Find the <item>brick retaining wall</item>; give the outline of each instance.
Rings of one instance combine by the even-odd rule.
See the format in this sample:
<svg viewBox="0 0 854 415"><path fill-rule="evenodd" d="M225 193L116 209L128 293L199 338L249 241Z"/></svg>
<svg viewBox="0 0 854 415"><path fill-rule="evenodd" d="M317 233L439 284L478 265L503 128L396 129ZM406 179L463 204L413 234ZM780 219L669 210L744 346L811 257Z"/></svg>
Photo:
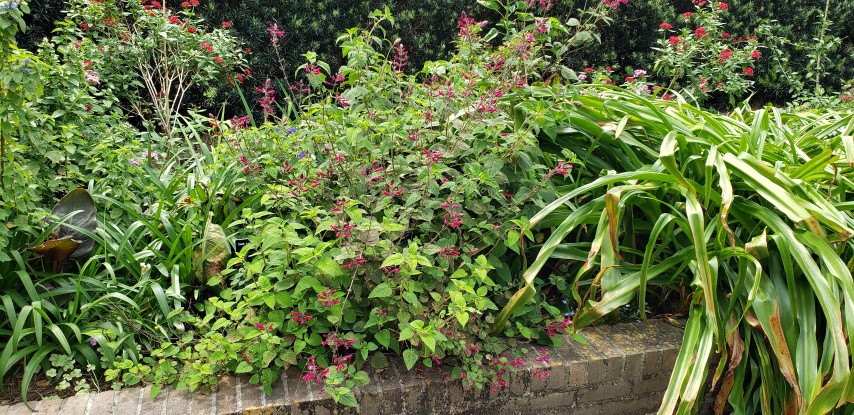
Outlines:
<svg viewBox="0 0 854 415"><path fill-rule="evenodd" d="M655 412L668 382L681 343L682 331L659 320L651 320L649 324L629 323L585 329L580 332L591 344L582 345L567 338L563 347L547 349L550 362L544 363L528 358L523 369L512 374L509 387L495 395L488 391L464 390L460 381L448 381L448 368L409 372L394 364L381 373L373 373L371 383L354 391L362 407L357 409L336 406L316 385L303 381L297 368L292 368L274 385L272 396L265 396L260 387L248 384L245 378L227 377L221 379L214 393L193 393L164 389L154 401L148 397L149 388L135 388L31 403L34 413L23 404L0 406L0 415L171 415L185 414L218 415L292 414L296 415L375 414L518 414L522 413L587 415L645 414ZM551 374L543 380L531 375L536 370L548 370Z"/></svg>

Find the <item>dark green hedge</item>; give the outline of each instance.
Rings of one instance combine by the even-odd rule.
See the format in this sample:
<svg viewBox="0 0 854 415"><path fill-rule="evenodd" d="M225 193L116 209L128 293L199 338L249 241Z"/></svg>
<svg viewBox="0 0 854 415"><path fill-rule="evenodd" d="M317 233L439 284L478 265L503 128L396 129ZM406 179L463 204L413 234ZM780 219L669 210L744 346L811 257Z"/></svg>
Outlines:
<svg viewBox="0 0 854 415"><path fill-rule="evenodd" d="M399 36L410 52L410 70L420 69L424 61L445 58L453 48L452 41L457 31L456 19L464 11L480 20L494 21L498 18L472 0L363 0L347 2L324 0L310 2L289 0L226 0L204 2L199 10L213 26L229 20L235 32L253 52L249 62L255 77L246 90L269 77L279 79L282 75L266 31L268 24L275 22L287 33L283 41L283 52L289 77L303 61L302 53L316 51L320 59L328 62L334 67L340 64L341 56L334 39L347 28L364 25L371 10L388 6L396 18L396 26L390 29L390 36ZM777 45L783 59L773 59L772 52L764 53L759 69L757 97L761 101L782 101L790 98L791 73L804 70L826 4L819 0L731 0L727 30L737 36L751 34L761 23L773 23L773 33L785 41ZM679 14L694 9L690 0L632 0L618 9L611 25L602 28L602 44L589 47L570 59L569 66L576 68L608 65L627 71L635 67L650 68L655 58L651 48L662 34L656 30L661 21L674 22ZM830 34L844 38L842 44L829 59L828 75L823 78L823 86L832 90L854 77L852 58L854 51L854 2L832 0L830 4ZM32 29L18 39L21 45L32 47L52 30L54 21L63 17L61 10L65 2L56 0L30 0L33 12L28 18ZM577 15L577 10L593 1L556 0L552 14L565 19ZM239 112L242 107L236 97L226 91L206 91L204 100L209 107L215 102L228 101L229 108ZM167 3L177 8L179 1L171 0Z"/></svg>

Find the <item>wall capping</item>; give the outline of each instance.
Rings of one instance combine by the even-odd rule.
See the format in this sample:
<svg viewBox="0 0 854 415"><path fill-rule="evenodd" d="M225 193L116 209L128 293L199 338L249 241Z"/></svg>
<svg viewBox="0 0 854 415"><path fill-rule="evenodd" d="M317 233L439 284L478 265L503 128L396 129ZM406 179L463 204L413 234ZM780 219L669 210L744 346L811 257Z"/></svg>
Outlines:
<svg viewBox="0 0 854 415"><path fill-rule="evenodd" d="M185 414L222 415L290 414L297 415L366 414L388 415L393 414L437 415L442 414L515 414L521 413L589 415L600 414L644 415L657 410L675 363L682 337L682 330L660 320L650 320L648 324L637 322L586 328L579 332L590 344L579 344L567 336L561 348L546 348L548 361L535 361L533 357L525 359L526 365L513 374L507 388L493 395L487 390L464 390L460 381L449 381L450 369L445 367L406 373L398 362L379 373L371 373L372 382L354 391L362 406L358 409L338 406L314 384L303 380L297 367L289 369L273 387L273 394L267 397L260 386L248 384L245 377L222 377L212 393L193 393L166 388L153 401L148 394L151 387L126 389L60 399L31 402L34 412L21 403L13 406L0 406L0 415L162 415ZM548 370L547 378L533 375Z"/></svg>

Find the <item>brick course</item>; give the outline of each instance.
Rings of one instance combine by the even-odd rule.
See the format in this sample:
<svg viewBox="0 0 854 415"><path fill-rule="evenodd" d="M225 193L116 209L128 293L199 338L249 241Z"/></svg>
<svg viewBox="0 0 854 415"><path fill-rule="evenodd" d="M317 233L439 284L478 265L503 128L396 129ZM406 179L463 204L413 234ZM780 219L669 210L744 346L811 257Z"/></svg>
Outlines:
<svg viewBox="0 0 854 415"><path fill-rule="evenodd" d="M659 320L652 320L648 323L629 323L585 329L579 332L590 344L585 346L566 337L562 347L546 349L548 362L535 362L536 351L529 355L526 366L512 374L509 387L495 395L487 391L464 389L459 380L451 381L447 367L417 372L406 372L398 362L381 371L370 373L372 382L353 391L362 405L357 409L338 406L315 384L305 382L296 368L290 368L273 387L273 395L265 395L260 385L250 385L246 377L222 377L213 392L190 392L164 388L154 401L149 396L150 388L132 388L64 399L29 403L32 410L22 404L0 407L0 415L172 415L187 414L210 415L272 415L309 414L313 415L480 414L609 414L643 415L655 412L668 382L681 341L683 331ZM551 374L545 379L531 377L534 370L548 370Z"/></svg>

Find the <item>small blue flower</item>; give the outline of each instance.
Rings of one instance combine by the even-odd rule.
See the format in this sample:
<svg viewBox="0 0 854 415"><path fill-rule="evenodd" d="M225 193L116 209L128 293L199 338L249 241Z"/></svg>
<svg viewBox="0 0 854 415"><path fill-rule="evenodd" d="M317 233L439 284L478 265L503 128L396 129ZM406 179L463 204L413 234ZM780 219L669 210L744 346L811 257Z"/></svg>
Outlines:
<svg viewBox="0 0 854 415"><path fill-rule="evenodd" d="M304 156L306 156L304 152L300 152L297 157L297 158L301 160L302 159L306 157Z"/></svg>
<svg viewBox="0 0 854 415"><path fill-rule="evenodd" d="M293 127L289 127L291 128L288 128L288 132L289 134L293 134L296 133L297 129Z"/></svg>
<svg viewBox="0 0 854 415"><path fill-rule="evenodd" d="M564 304L568 304L568 300L567 299L563 299L562 302Z"/></svg>

